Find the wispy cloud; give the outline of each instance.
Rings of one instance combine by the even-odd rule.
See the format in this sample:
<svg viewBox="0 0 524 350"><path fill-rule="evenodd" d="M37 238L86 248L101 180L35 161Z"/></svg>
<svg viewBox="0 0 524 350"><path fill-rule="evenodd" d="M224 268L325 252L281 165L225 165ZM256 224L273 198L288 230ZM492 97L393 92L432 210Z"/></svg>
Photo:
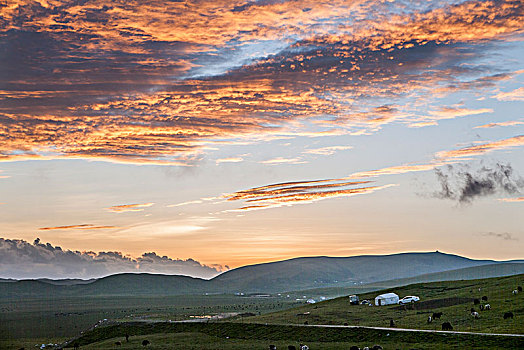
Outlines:
<svg viewBox="0 0 524 350"><path fill-rule="evenodd" d="M329 147L325 147L313 149L309 149L303 152L303 153L308 154L323 155L328 156L333 154L337 152L338 151L348 150L354 148L351 146L327 146Z"/></svg>
<svg viewBox="0 0 524 350"><path fill-rule="evenodd" d="M225 163L235 163L242 162L244 159L241 157L229 157L227 158L223 158L215 160L216 164Z"/></svg>
<svg viewBox="0 0 524 350"><path fill-rule="evenodd" d="M199 204L204 202L201 200L193 200L195 201L190 201L174 204L167 205L166 207L176 207L190 205L195 204Z"/></svg>
<svg viewBox="0 0 524 350"><path fill-rule="evenodd" d="M491 237L500 239L508 241L508 240L517 241L518 239L512 234L507 232L501 233L491 232L487 232L489 233L483 233L482 236Z"/></svg>
<svg viewBox="0 0 524 350"><path fill-rule="evenodd" d="M46 227L39 228L39 230L90 230L109 229L118 229L122 227L104 225L86 224L80 224L78 225L68 225L64 226Z"/></svg>
<svg viewBox="0 0 524 350"><path fill-rule="evenodd" d="M524 197L517 197L515 198L504 198L498 199L499 201L506 202L524 202Z"/></svg>
<svg viewBox="0 0 524 350"><path fill-rule="evenodd" d="M269 160L260 161L261 164L275 165L284 164L302 164L307 162L305 161L300 158L291 158L275 157L277 158L267 159Z"/></svg>
<svg viewBox="0 0 524 350"><path fill-rule="evenodd" d="M441 159L458 158L465 158L469 157L483 154L494 151L499 150L515 147L524 146L524 135L517 136L501 140L463 148L455 150L438 152L437 157Z"/></svg>
<svg viewBox="0 0 524 350"><path fill-rule="evenodd" d="M153 206L156 203L145 203L143 204L133 204L117 205L106 208L106 210L113 212L121 213L124 212L134 212L143 211L145 208Z"/></svg>
<svg viewBox="0 0 524 350"><path fill-rule="evenodd" d="M417 128L427 126L431 126L438 125L438 121L441 120L452 119L456 118L487 113L491 113L495 110L489 108L471 109L467 108L455 107L443 107L437 110L429 111L429 116L425 116L414 118L412 122L407 126Z"/></svg>
<svg viewBox="0 0 524 350"><path fill-rule="evenodd" d="M477 128L490 128L502 126L507 126L524 125L524 122L520 121L509 121L505 122L496 122L485 124L478 126L474 127Z"/></svg>
<svg viewBox="0 0 524 350"><path fill-rule="evenodd" d="M524 87L521 87L514 90L507 92L501 92L496 95L492 96L498 100L503 101L524 101Z"/></svg>

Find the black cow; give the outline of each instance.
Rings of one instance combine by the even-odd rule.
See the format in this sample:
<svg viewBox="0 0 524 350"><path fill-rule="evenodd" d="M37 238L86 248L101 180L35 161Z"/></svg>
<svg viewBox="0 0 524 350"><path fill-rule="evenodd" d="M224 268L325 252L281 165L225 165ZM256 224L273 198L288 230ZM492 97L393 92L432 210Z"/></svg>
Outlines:
<svg viewBox="0 0 524 350"><path fill-rule="evenodd" d="M151 344L149 340L143 340L142 342L142 346L146 347L147 346Z"/></svg>
<svg viewBox="0 0 524 350"><path fill-rule="evenodd" d="M475 305L476 305L480 304L480 300L476 298L473 300L474 304Z"/></svg>
<svg viewBox="0 0 524 350"><path fill-rule="evenodd" d="M288 345L288 350L296 350L296 347L293 345Z"/></svg>
<svg viewBox="0 0 524 350"><path fill-rule="evenodd" d="M488 297L486 296L482 296L482 298L481 298L483 301L487 301L488 299Z"/></svg>
<svg viewBox="0 0 524 350"><path fill-rule="evenodd" d="M512 312L505 312L503 318L505 319L509 319L509 318L513 319L514 315Z"/></svg>
<svg viewBox="0 0 524 350"><path fill-rule="evenodd" d="M432 319L440 319L440 317L444 314L441 312L436 312L438 313L433 313L432 315Z"/></svg>
<svg viewBox="0 0 524 350"><path fill-rule="evenodd" d="M453 328L451 324L449 323L451 322L444 322L442 325L442 330L446 331L450 331L454 329Z"/></svg>

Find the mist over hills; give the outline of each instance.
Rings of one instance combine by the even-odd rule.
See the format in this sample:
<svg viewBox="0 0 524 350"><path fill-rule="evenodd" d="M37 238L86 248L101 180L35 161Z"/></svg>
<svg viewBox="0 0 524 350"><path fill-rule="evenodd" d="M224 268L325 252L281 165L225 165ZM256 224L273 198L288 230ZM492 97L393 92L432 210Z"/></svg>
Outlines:
<svg viewBox="0 0 524 350"><path fill-rule="evenodd" d="M112 275L92 281L78 280L51 280L47 279L0 282L0 297L14 298L27 296L52 298L70 296L135 295L176 295L210 293L272 293L296 290L356 286L394 280L401 284L423 281L430 281L446 279L469 279L500 276L517 273L524 273L524 263L487 260L475 260L455 255L436 252L428 253L404 253L389 255L374 255L347 257L312 257L296 258L282 261L245 266L228 271L210 280L177 275L137 274L128 273Z"/></svg>

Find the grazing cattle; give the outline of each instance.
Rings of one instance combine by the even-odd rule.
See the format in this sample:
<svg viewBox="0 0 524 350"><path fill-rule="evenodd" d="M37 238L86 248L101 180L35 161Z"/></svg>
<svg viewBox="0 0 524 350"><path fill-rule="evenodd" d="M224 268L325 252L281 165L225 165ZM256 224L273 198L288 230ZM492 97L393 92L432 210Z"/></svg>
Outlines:
<svg viewBox="0 0 524 350"><path fill-rule="evenodd" d="M383 350L383 347L379 345L375 345L370 349L375 350Z"/></svg>
<svg viewBox="0 0 524 350"><path fill-rule="evenodd" d="M142 342L142 346L146 347L147 346L151 344L149 340L143 340Z"/></svg>
<svg viewBox="0 0 524 350"><path fill-rule="evenodd" d="M480 300L476 298L473 300L474 304L475 305L476 305L480 304Z"/></svg>
<svg viewBox="0 0 524 350"><path fill-rule="evenodd" d="M129 342L129 336L130 338L129 334L125 334L126 342Z"/></svg>
<svg viewBox="0 0 524 350"><path fill-rule="evenodd" d="M491 310L491 308L490 304L486 304L485 306L484 304L484 310Z"/></svg>
<svg viewBox="0 0 524 350"><path fill-rule="evenodd" d="M277 349L276 345L269 345L269 350L276 350Z"/></svg>
<svg viewBox="0 0 524 350"><path fill-rule="evenodd" d="M369 346L368 348L367 346L362 349L363 350L369 350Z"/></svg>
<svg viewBox="0 0 524 350"><path fill-rule="evenodd" d="M115 343L116 346L120 346L123 344L119 341L118 341L116 342Z"/></svg>
<svg viewBox="0 0 524 350"><path fill-rule="evenodd" d="M432 323L433 319L432 320L432 316L428 316L427 322L428 324Z"/></svg>
<svg viewBox="0 0 524 350"><path fill-rule="evenodd" d="M487 301L488 299L488 297L486 296L482 296L482 298L481 298L483 301Z"/></svg>
<svg viewBox="0 0 524 350"><path fill-rule="evenodd" d="M512 293L513 295L517 295L519 291L517 290L513 290Z"/></svg>
<svg viewBox="0 0 524 350"><path fill-rule="evenodd" d="M479 307L480 311L483 311L484 309L484 305L481 304Z"/></svg>
<svg viewBox="0 0 524 350"><path fill-rule="evenodd" d="M361 349L357 346L353 345L354 346L351 346L349 350L359 350Z"/></svg>
<svg viewBox="0 0 524 350"><path fill-rule="evenodd" d="M305 345L301 345L300 350L309 350L309 347L308 346L304 344Z"/></svg>
<svg viewBox="0 0 524 350"><path fill-rule="evenodd" d="M472 313L473 313L477 311L473 308L471 308L470 311Z"/></svg>
<svg viewBox="0 0 524 350"><path fill-rule="evenodd" d="M293 345L288 345L288 350L296 350L296 347Z"/></svg>
<svg viewBox="0 0 524 350"><path fill-rule="evenodd" d="M520 286L517 287L518 292L522 292L523 290L524 289Z"/></svg>
<svg viewBox="0 0 524 350"><path fill-rule="evenodd" d="M514 316L512 312L505 312L503 318L505 319L509 319L509 318L513 319Z"/></svg>
<svg viewBox="0 0 524 350"><path fill-rule="evenodd" d="M479 319L480 317L479 313L477 312L472 312L471 314L475 319Z"/></svg>
<svg viewBox="0 0 524 350"><path fill-rule="evenodd" d="M395 321L392 319L390 319L390 327L395 327L396 325L395 326Z"/></svg>
<svg viewBox="0 0 524 350"><path fill-rule="evenodd" d="M80 345L78 343L74 343L73 347L74 347L75 350L76 350L80 348Z"/></svg>
<svg viewBox="0 0 524 350"><path fill-rule="evenodd" d="M453 329L452 324L451 326L450 322L444 322L442 325L442 330L445 331L452 331Z"/></svg>
<svg viewBox="0 0 524 350"><path fill-rule="evenodd" d="M348 323L344 323L344 326L348 326Z"/></svg>
<svg viewBox="0 0 524 350"><path fill-rule="evenodd" d="M441 312L436 312L438 313L433 313L431 317L434 319L440 319L440 317L444 314Z"/></svg>

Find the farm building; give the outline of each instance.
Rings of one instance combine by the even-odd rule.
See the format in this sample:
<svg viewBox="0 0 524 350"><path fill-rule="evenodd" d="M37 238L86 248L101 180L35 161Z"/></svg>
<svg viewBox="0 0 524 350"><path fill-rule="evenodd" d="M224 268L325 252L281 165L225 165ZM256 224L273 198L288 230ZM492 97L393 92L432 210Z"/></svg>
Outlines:
<svg viewBox="0 0 524 350"><path fill-rule="evenodd" d="M384 294L378 295L375 299L375 305L377 306L394 304L398 304L399 300L399 296L397 294L393 293L386 293Z"/></svg>

